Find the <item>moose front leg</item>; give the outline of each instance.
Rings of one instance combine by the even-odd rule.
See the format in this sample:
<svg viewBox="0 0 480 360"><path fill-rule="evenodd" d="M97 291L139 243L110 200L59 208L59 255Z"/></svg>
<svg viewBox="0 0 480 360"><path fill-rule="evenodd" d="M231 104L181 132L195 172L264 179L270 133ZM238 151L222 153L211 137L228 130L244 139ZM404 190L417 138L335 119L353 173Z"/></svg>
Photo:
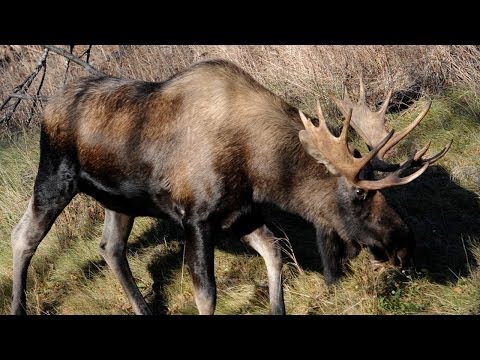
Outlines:
<svg viewBox="0 0 480 360"><path fill-rule="evenodd" d="M213 315L216 304L216 287L214 273L214 246L211 234L211 225L204 223L197 222L184 224L186 245L185 253L187 265L193 281L195 302L200 315Z"/></svg>
<svg viewBox="0 0 480 360"><path fill-rule="evenodd" d="M334 284L342 274L342 264L344 257L343 241L333 229L329 229L318 226L316 230L317 246L320 254L323 267L323 273L325 280L328 285Z"/></svg>
<svg viewBox="0 0 480 360"><path fill-rule="evenodd" d="M285 315L285 307L283 295L282 278L282 263L281 249L273 233L264 225L251 233L242 237L241 240L250 246L262 256L265 262L267 269L269 288L270 312L273 315Z"/></svg>

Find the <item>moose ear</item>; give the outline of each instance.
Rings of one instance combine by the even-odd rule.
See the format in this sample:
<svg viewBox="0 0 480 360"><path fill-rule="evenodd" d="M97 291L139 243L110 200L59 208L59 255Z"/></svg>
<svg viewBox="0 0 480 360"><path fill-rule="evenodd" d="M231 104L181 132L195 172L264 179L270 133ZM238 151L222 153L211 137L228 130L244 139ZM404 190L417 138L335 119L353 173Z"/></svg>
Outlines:
<svg viewBox="0 0 480 360"><path fill-rule="evenodd" d="M318 149L314 144L311 138L305 130L301 130L299 133L299 138L305 151L311 156L318 162L324 165L330 173L336 176L339 176L339 173L335 167L323 157L321 153Z"/></svg>

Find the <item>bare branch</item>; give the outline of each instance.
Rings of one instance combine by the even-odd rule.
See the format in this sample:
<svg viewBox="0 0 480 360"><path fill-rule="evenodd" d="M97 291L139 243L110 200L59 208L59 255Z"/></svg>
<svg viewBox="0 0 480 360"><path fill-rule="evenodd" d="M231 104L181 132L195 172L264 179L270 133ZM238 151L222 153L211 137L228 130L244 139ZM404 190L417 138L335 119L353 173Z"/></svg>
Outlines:
<svg viewBox="0 0 480 360"><path fill-rule="evenodd" d="M108 75L107 74L101 71L96 69L86 62L77 57L65 50L61 48L54 46L49 45L45 45L45 47L53 52L62 56L81 66L86 70L92 75L100 76L104 75Z"/></svg>
<svg viewBox="0 0 480 360"><path fill-rule="evenodd" d="M39 101L44 102L48 100L48 96L39 95L33 96L30 95L25 93L14 93L10 95L8 95L12 98L20 99L22 100L26 100L35 101L35 99Z"/></svg>
<svg viewBox="0 0 480 360"><path fill-rule="evenodd" d="M17 108L21 100L22 99L16 99L13 105L13 108L9 111L1 118L0 119L0 124L4 122L8 122L13 115ZM10 100L13 97L9 97Z"/></svg>
<svg viewBox="0 0 480 360"><path fill-rule="evenodd" d="M65 84L67 80L69 67L70 65L71 60L69 59L67 59L67 61L65 73L63 83ZM70 52L73 56L73 50L75 45L70 45Z"/></svg>
<svg viewBox="0 0 480 360"><path fill-rule="evenodd" d="M33 72L19 85L14 89L13 94L9 95L0 107L0 110L3 110L4 108L12 98L16 98L16 99L11 110L6 113L1 119L0 117L0 123L7 122L11 119L22 99L22 98L14 95L22 94L26 94L26 90L29 88L33 81L40 71L40 70L46 66L46 61L49 51L48 49L45 49L43 55L39 60ZM40 86L43 85L43 78L42 78Z"/></svg>
<svg viewBox="0 0 480 360"><path fill-rule="evenodd" d="M31 74L19 85L14 88L13 93L12 95L8 96L5 100L0 106L0 111L4 109L4 108L7 104L14 96L12 96L13 94L18 93L25 92L29 87L37 75L44 66L46 62L46 59L48 55L48 51L49 50L45 49L42 56L37 63L35 68ZM15 104L13 108L16 108Z"/></svg>
<svg viewBox="0 0 480 360"><path fill-rule="evenodd" d="M29 125L33 117L34 113L34 111L38 103L40 92L44 82L46 74L47 68L46 63L45 61L43 68L43 70L42 77L35 96L33 99L33 103L31 108L30 115L27 121L27 126Z"/></svg>
<svg viewBox="0 0 480 360"><path fill-rule="evenodd" d="M86 55L86 62L89 63L89 61L91 53L92 45L89 45L87 49L78 57L81 58L85 55Z"/></svg>

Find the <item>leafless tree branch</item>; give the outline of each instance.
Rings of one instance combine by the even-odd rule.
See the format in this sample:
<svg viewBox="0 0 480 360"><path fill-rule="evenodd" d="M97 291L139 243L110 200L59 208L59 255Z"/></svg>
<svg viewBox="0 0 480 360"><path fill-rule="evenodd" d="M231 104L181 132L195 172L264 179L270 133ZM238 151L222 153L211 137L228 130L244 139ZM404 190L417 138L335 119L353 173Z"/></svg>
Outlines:
<svg viewBox="0 0 480 360"><path fill-rule="evenodd" d="M16 98L13 105L12 109L5 114L1 119L0 117L0 123L8 122L15 112L22 99L13 95L20 94L25 94L27 89L29 88L33 81L40 71L46 65L46 61L49 51L48 49L45 49L35 68L31 74L19 85L13 90L13 93L8 96L0 106L0 111L4 109L11 99ZM43 78L42 81L43 84Z"/></svg>
<svg viewBox="0 0 480 360"><path fill-rule="evenodd" d="M33 99L33 103L31 108L30 115L27 121L27 126L29 125L33 117L34 113L34 111L38 103L39 99L40 92L44 82L47 69L47 65L45 61L43 69L42 77L39 84L35 97Z"/></svg>
<svg viewBox="0 0 480 360"><path fill-rule="evenodd" d="M34 114L34 111L40 101L40 103L47 100L47 96L41 96L40 94L46 75L46 59L50 51L60 55L68 59L68 63L72 62L83 67L86 71L92 75L97 76L108 75L105 73L96 69L87 62L89 62L92 45L89 45L86 51L81 56L82 58L85 54L88 61L83 61L78 57L59 47L45 44L43 53L32 73L20 84L14 88L12 92L0 105L0 111L8 108L8 112L4 116L0 118L0 124L4 122L7 123L11 118L22 100L28 100L33 101L30 111L30 115L26 123L29 124ZM36 77L43 68L42 77L34 97L26 93ZM9 102L14 99L10 105ZM71 46L71 50L73 50L73 46ZM68 65L67 66L67 73L68 71Z"/></svg>
<svg viewBox="0 0 480 360"><path fill-rule="evenodd" d="M49 49L49 50L62 56L81 66L86 70L92 75L100 76L104 75L108 75L107 74L97 69L96 69L86 62L82 60L76 56L61 48L54 46L49 45L45 45L45 48Z"/></svg>
<svg viewBox="0 0 480 360"><path fill-rule="evenodd" d="M65 84L67 80L69 67L70 65L71 60L69 59L67 59L67 61L65 73L63 83ZM70 45L70 49L69 49L71 54L73 55L74 46L76 45Z"/></svg>
<svg viewBox="0 0 480 360"><path fill-rule="evenodd" d="M36 99L39 101L44 102L48 100L48 96L39 95L37 96L32 96L28 94L24 93L15 93L10 95L12 98L16 98L16 99L33 101Z"/></svg>

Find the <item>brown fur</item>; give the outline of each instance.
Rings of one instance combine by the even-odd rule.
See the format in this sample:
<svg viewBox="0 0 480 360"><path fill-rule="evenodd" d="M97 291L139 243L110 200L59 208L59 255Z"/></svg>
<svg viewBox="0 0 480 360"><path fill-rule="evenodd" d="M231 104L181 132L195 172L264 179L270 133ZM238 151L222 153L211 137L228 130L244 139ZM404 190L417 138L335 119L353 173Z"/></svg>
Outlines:
<svg viewBox="0 0 480 360"><path fill-rule="evenodd" d="M235 189L240 183L251 188L253 200L257 202L272 202L289 211L295 212L311 221L334 227L342 234L342 227L335 215L335 191L338 179L305 153L298 139L298 132L303 128L297 110L263 87L241 69L225 60L198 64L162 84L156 84L109 78L80 80L67 86L63 93L49 103L45 111L44 130L60 146L69 146L75 149L82 169L100 179L134 177L151 192L159 191L148 182L159 182L171 197L173 202L187 209L202 201L214 203L231 191L235 194ZM382 210L383 198L371 204L371 216L376 217ZM153 91L141 94L141 87L150 87Z"/></svg>
<svg viewBox="0 0 480 360"><path fill-rule="evenodd" d="M33 253L61 211L77 193L82 192L94 197L106 207L106 220L101 245L101 253L121 283L136 313L151 313L131 274L126 256L126 244L135 216L168 217L184 228L186 246L185 257L193 280L195 300L201 314L212 314L215 308L216 292L213 255L215 234L225 231L250 244L264 257L268 272L272 314L285 313L281 285L281 251L275 247L263 213L265 203L274 204L284 210L298 214L315 224L326 282L336 281L343 259L357 255L361 243L366 245L380 257L384 252L392 262L406 260L411 251L411 235L408 228L380 194L375 192L358 194L359 189L340 176L335 176L305 152L299 138L303 125L297 110L262 86L237 66L225 61L209 61L200 63L162 83L152 83L107 77L87 78L74 81L48 103L42 125L40 163L35 185L32 205L13 233L14 264L12 313L21 314L26 310L25 292L28 266Z"/></svg>
<svg viewBox="0 0 480 360"><path fill-rule="evenodd" d="M195 190L213 188L205 174L217 168L232 167L225 170L225 177L236 176L234 169L239 165L248 167L243 170L260 176L256 178L258 189L272 189L283 170L273 161L268 161L272 154L289 154L298 144L296 131L301 126L296 114L292 122L285 124L284 119L288 112L293 113L290 107L233 65L225 62L220 62L214 66L201 64L164 85L159 91L137 100L132 89L138 83L124 80L115 80L116 84L109 79L89 87L80 81L69 85L61 95L50 102L45 112L44 130L57 144L71 146L76 149L81 167L100 177L118 172L127 176L140 170L146 177L159 177L167 184L174 200L186 205L190 201ZM241 164L235 162L239 155L246 162ZM79 104L72 115L71 108L75 103ZM289 175L285 175L281 182L287 183ZM285 131L289 141L279 140L285 137ZM81 87L87 87L86 91L82 94ZM140 160L141 169L134 160ZM257 197L266 197L263 193Z"/></svg>

